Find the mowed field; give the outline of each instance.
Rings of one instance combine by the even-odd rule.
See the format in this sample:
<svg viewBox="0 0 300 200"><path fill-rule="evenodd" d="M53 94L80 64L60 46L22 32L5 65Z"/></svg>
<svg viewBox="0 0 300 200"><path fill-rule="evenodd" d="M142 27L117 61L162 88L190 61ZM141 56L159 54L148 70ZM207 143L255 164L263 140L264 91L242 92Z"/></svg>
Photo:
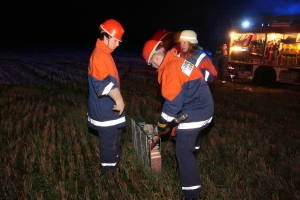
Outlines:
<svg viewBox="0 0 300 200"><path fill-rule="evenodd" d="M127 129L122 142L122 152L119 172L114 175L101 173L98 138L94 131L88 129L86 120L88 92L87 77L87 69L89 57L94 47L84 48L46 48L0 49L0 56L0 170L0 199L9 199L135 199L180 200L182 196L173 143L166 137L162 142L161 148L162 158L162 172L158 174L150 173L140 161L132 144L131 125L131 117L140 116L149 124L155 124L161 110L163 100L160 94L156 71L145 63L139 51L117 51L113 53L118 68L121 81L121 91L126 102ZM201 152L197 159L202 185L202 199L300 199L300 155L299 151L300 141L300 86L290 85L282 85L277 88L268 88L256 86L241 79L221 86L217 80L209 85L215 101L215 117L210 131L206 136L201 146Z"/></svg>

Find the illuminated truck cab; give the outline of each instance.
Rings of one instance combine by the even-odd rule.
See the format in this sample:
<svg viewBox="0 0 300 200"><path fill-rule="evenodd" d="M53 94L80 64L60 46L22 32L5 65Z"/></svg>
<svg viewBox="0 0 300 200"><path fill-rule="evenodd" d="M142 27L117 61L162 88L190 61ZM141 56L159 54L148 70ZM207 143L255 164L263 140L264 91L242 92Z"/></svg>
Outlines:
<svg viewBox="0 0 300 200"><path fill-rule="evenodd" d="M232 20L232 28L230 38L228 61L228 67L234 70L238 77L243 77L252 79L256 83L262 85L274 86L279 82L296 84L300 84L300 15L294 15L290 16L282 16L258 18L249 18L247 22L240 20Z"/></svg>

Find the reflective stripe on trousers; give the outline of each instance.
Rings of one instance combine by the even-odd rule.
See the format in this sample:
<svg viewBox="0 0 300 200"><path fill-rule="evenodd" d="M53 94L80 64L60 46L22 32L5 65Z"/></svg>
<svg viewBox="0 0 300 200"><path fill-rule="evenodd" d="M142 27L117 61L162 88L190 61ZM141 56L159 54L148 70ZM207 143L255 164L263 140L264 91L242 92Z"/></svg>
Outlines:
<svg viewBox="0 0 300 200"><path fill-rule="evenodd" d="M194 153L195 153L195 146L199 132L200 132L201 128L194 129L176 129L176 156L179 164L180 180L181 184L183 193L186 198L195 198L199 194L201 186L200 177L198 170Z"/></svg>
<svg viewBox="0 0 300 200"><path fill-rule="evenodd" d="M101 164L104 171L110 171L114 172L116 168L116 166L120 158L121 142L123 131L122 127L121 129L104 130L98 131L99 139L100 159Z"/></svg>
<svg viewBox="0 0 300 200"><path fill-rule="evenodd" d="M114 163L101 163L102 166L116 166L117 163L116 162Z"/></svg>
<svg viewBox="0 0 300 200"><path fill-rule="evenodd" d="M193 190L201 188L201 185L197 185L197 186L183 187L182 186L182 190Z"/></svg>

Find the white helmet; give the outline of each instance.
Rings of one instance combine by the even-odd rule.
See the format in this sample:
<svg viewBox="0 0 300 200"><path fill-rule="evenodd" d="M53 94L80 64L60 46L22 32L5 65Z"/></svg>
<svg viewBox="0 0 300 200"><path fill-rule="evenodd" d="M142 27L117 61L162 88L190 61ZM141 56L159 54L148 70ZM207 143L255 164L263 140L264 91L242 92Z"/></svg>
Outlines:
<svg viewBox="0 0 300 200"><path fill-rule="evenodd" d="M179 39L179 43L181 41L188 41L192 43L193 44L198 44L197 35L194 31L190 30L186 30L182 31Z"/></svg>

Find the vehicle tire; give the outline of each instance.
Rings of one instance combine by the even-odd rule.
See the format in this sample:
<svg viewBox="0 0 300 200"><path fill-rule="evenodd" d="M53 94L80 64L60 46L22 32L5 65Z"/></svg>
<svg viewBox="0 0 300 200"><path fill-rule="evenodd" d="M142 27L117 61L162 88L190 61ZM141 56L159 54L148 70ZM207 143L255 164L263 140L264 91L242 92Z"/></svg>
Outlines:
<svg viewBox="0 0 300 200"><path fill-rule="evenodd" d="M279 84L276 81L276 73L274 69L270 67L259 67L255 72L253 80L254 83L258 85L271 87L275 87Z"/></svg>

